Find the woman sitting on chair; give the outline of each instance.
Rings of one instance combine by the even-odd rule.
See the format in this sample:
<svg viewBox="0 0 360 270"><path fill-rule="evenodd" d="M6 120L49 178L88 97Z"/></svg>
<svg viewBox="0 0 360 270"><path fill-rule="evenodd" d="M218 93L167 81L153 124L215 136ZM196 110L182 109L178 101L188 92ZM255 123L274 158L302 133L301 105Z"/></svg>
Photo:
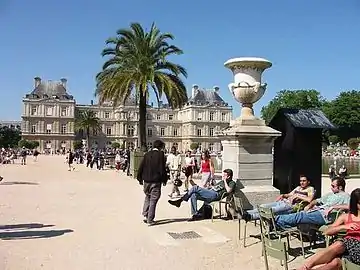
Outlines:
<svg viewBox="0 0 360 270"><path fill-rule="evenodd" d="M356 188L351 194L350 199L349 213L342 214L324 233L327 235L335 235L342 231L346 231L346 236L342 239L338 240L328 247L307 259L303 266L298 269L303 270L313 269L314 266L321 266L315 269L322 270L342 270L341 261L341 256L342 256L355 264L360 265L360 188Z"/></svg>

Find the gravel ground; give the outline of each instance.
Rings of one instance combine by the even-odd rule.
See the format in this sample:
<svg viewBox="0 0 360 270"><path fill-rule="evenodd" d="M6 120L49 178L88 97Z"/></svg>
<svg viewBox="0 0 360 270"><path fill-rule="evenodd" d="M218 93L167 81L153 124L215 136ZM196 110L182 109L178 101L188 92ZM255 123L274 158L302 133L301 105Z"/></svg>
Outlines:
<svg viewBox="0 0 360 270"><path fill-rule="evenodd" d="M164 269L243 269L252 270L265 269L261 251L261 246L256 238L248 238L249 247L242 247L242 241L237 241L237 222L220 220L211 221L207 220L189 223L183 220L189 216L189 207L186 203L179 209L175 208L167 203L167 197L170 187L164 187L163 194L158 206L157 226L149 227L142 222L141 211L143 196L141 188L136 181L112 170L98 171L89 169L82 165L77 165L76 170L69 173L63 157L55 156L51 157L41 156L37 162L29 158L27 166L15 165L0 165L0 174L5 178L0 185L0 240L0 269L23 270L51 269L58 270L69 269L73 270ZM173 239L167 232L179 233L193 231L199 235L197 239L183 240ZM282 269L278 261L270 259L270 269ZM360 180L350 179L348 191L358 186ZM256 234L259 229L251 224L248 227L249 234ZM303 260L299 257L290 264L290 269L295 267ZM329 183L328 179L324 179L324 186ZM292 245L296 247L299 243L295 241ZM324 193L329 187L324 187Z"/></svg>

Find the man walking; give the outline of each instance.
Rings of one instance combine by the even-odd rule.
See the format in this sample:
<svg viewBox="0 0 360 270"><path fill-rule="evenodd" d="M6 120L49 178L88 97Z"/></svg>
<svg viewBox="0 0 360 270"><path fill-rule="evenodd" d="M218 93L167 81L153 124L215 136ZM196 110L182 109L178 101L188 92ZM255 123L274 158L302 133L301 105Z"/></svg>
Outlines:
<svg viewBox="0 0 360 270"><path fill-rule="evenodd" d="M140 185L143 185L143 189L145 194L145 197L143 209L144 222L151 226L155 224L154 217L155 219L156 206L159 199L161 195L161 183L165 186L167 181L166 164L166 160L163 150L165 145L161 140L156 140L153 144L153 149L145 154L141 162L138 170L137 179Z"/></svg>

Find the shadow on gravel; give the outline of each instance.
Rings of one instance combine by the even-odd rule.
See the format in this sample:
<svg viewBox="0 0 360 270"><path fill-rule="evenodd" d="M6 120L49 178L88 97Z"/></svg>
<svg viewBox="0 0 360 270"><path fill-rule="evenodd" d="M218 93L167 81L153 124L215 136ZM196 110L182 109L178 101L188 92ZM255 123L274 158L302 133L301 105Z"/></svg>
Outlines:
<svg viewBox="0 0 360 270"><path fill-rule="evenodd" d="M14 224L4 225L0 225L0 230L17 230L32 229L36 229L49 227L53 227L55 225L47 225L39 223L27 223L25 224Z"/></svg>
<svg viewBox="0 0 360 270"><path fill-rule="evenodd" d="M34 182L26 182L18 181L15 181L11 182L1 182L0 185L39 185L38 183Z"/></svg>
<svg viewBox="0 0 360 270"><path fill-rule="evenodd" d="M158 220L156 221L156 225L163 225L173 223L180 222L184 222L188 221L189 218L175 218L173 219L168 219Z"/></svg>
<svg viewBox="0 0 360 270"><path fill-rule="evenodd" d="M73 232L73 230L67 229L63 230L34 230L22 231L4 232L0 232L0 239L3 240L14 240L31 239L48 238L55 237L63 235L67 233Z"/></svg>

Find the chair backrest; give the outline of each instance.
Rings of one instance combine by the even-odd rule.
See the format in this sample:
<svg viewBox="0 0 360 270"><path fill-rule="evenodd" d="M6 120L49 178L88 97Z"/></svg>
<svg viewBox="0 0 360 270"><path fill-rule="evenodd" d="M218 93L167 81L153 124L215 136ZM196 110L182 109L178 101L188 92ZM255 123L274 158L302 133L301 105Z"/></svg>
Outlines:
<svg viewBox="0 0 360 270"><path fill-rule="evenodd" d="M287 270L288 268L288 262L287 264L288 258L288 251L287 244L279 239L271 239L265 235L262 235L263 245L265 253L265 259L266 269L268 269L268 265L267 256L277 259L284 263L284 268Z"/></svg>
<svg viewBox="0 0 360 270"><path fill-rule="evenodd" d="M348 260L344 258L342 260L342 269L345 270L360 270L360 266L351 262Z"/></svg>
<svg viewBox="0 0 360 270"><path fill-rule="evenodd" d="M244 210L243 206L242 199L234 193L232 194L234 203L235 211L241 215L241 217L244 213Z"/></svg>
<svg viewBox="0 0 360 270"><path fill-rule="evenodd" d="M270 208L259 206L257 206L259 215L260 217L260 227L261 233L266 234L269 236L270 236L270 230L269 226L273 227L271 229L276 233L277 233L275 219L272 209Z"/></svg>

